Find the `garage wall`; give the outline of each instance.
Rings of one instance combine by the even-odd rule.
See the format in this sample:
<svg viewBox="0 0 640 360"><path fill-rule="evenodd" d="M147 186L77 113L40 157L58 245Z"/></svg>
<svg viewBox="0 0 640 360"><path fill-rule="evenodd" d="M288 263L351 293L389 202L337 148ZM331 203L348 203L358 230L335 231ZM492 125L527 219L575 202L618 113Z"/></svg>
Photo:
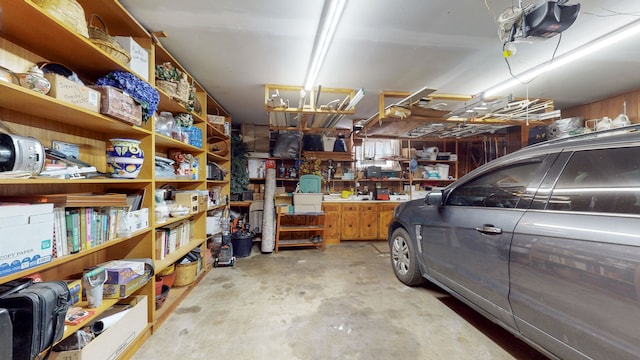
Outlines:
<svg viewBox="0 0 640 360"><path fill-rule="evenodd" d="M640 123L640 89L632 92L616 96L575 107L566 109L562 109L562 117L565 118L581 116L586 120L602 118L606 116L613 119L620 114L623 113L624 102L626 101L627 111L627 115L632 123Z"/></svg>

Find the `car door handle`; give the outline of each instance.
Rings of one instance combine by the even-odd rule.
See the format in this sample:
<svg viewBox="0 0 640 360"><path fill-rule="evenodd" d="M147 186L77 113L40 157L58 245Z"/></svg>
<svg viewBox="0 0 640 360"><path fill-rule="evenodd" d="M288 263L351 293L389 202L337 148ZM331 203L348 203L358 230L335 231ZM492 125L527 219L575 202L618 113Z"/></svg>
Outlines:
<svg viewBox="0 0 640 360"><path fill-rule="evenodd" d="M485 224L481 227L476 227L476 230L482 233L489 234L500 234L502 233L502 229L498 227L496 227L491 224Z"/></svg>

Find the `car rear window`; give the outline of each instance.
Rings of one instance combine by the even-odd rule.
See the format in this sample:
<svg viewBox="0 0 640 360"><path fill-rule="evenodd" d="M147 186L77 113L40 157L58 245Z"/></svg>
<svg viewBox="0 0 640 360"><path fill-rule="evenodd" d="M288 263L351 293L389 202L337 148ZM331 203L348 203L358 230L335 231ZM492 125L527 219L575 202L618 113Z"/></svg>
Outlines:
<svg viewBox="0 0 640 360"><path fill-rule="evenodd" d="M602 149L579 151L572 155L559 178L552 192L546 209L586 212L620 213L627 214L640 214L640 147L629 147L625 148Z"/></svg>

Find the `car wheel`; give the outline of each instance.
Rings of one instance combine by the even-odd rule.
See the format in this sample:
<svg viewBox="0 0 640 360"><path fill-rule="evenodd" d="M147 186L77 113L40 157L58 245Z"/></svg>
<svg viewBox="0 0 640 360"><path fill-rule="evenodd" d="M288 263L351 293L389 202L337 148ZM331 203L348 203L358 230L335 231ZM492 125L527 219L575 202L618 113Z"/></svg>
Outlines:
<svg viewBox="0 0 640 360"><path fill-rule="evenodd" d="M392 267L397 278L403 283L410 286L422 285L425 281L420 272L417 262L417 256L413 242L411 242L410 236L406 230L398 227L392 234L390 244L390 252Z"/></svg>

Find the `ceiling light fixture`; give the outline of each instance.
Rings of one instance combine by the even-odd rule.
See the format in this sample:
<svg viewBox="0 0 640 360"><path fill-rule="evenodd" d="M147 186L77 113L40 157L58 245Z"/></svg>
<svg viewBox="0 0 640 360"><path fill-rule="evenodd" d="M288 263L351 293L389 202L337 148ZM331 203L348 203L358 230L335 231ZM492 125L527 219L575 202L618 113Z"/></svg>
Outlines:
<svg viewBox="0 0 640 360"><path fill-rule="evenodd" d="M519 84L527 82L542 74L577 60L603 48L621 41L640 32L640 20L636 20L620 28L602 36L599 38L564 54L556 58L543 63L526 71L483 92L486 97L496 95L507 89Z"/></svg>
<svg viewBox="0 0 640 360"><path fill-rule="evenodd" d="M312 54L312 59L309 66L304 86L305 90L310 91L313 87L317 78L340 20L346 6L347 0L325 0L325 2L318 26Z"/></svg>

